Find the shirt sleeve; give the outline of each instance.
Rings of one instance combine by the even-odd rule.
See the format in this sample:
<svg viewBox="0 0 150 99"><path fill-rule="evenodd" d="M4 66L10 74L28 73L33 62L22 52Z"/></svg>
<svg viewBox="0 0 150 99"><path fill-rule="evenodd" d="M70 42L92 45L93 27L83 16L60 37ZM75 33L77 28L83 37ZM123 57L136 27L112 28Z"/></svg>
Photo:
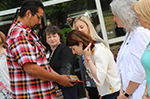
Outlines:
<svg viewBox="0 0 150 99"><path fill-rule="evenodd" d="M15 57L14 61L15 60L16 62L17 60L20 65L21 66L26 63L28 62L32 62L36 63L35 47L34 45L36 44L34 44L35 42L33 44L33 39L29 37L25 36L24 35L22 31L19 36L14 39L13 44L11 44L10 49L13 51L11 51Z"/></svg>
<svg viewBox="0 0 150 99"><path fill-rule="evenodd" d="M148 44L150 35L147 34L146 31L142 30L137 31L139 30L137 30L132 39L134 40L131 41L131 45L130 49L131 57L130 55L131 59L131 63L129 69L129 73L127 75L128 79L132 81L137 83L141 83L145 78L145 72L140 60L141 60L141 57L145 49L147 44Z"/></svg>
<svg viewBox="0 0 150 99"><path fill-rule="evenodd" d="M99 46L102 48L99 48L95 51L93 60L94 62L94 64L97 68L96 73L97 71L97 77L100 83L99 83L95 80L97 83L98 84L101 86L103 85L106 78L108 65L109 61L108 49L103 48L105 47Z"/></svg>

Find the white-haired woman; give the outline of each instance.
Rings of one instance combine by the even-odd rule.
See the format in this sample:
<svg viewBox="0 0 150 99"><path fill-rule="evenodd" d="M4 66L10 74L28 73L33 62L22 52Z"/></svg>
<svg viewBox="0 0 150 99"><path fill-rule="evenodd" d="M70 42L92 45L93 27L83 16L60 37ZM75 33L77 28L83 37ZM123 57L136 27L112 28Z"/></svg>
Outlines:
<svg viewBox="0 0 150 99"><path fill-rule="evenodd" d="M120 49L119 54L118 52L117 62L118 74L119 72L121 83L122 81L122 88L118 97L118 99L141 99L145 89L146 80L145 79L145 72L140 60L143 53L150 39L150 31L139 25L141 24L137 21L138 17L137 14L133 11L132 6L134 4L138 1L136 0L113 0L110 5L111 7L112 12L114 16L114 18L113 20L117 22L118 27L123 27L126 31L125 39L124 40Z"/></svg>

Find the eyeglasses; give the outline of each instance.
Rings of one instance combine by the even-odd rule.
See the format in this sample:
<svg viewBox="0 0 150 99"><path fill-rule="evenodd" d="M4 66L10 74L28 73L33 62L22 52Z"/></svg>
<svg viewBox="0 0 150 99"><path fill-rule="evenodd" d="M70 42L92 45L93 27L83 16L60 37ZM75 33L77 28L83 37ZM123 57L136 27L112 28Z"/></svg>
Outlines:
<svg viewBox="0 0 150 99"><path fill-rule="evenodd" d="M36 13L37 17L38 17L38 21L41 21L42 20L42 16L41 16Z"/></svg>

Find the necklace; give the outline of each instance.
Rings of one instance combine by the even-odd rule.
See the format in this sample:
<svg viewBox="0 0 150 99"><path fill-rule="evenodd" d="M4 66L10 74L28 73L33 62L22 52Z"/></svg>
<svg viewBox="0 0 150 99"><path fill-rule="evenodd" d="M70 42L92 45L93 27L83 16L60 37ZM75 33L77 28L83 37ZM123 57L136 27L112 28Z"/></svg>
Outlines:
<svg viewBox="0 0 150 99"><path fill-rule="evenodd" d="M53 50L51 54L50 52L49 59L48 60L50 61L52 57L54 51Z"/></svg>
<svg viewBox="0 0 150 99"><path fill-rule="evenodd" d="M50 61L52 56L50 55L48 60Z"/></svg>

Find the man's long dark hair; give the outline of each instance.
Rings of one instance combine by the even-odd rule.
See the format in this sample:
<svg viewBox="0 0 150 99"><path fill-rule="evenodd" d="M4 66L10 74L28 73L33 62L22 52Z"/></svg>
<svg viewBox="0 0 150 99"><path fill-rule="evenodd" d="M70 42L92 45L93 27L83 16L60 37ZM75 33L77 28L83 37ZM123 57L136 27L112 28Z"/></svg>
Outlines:
<svg viewBox="0 0 150 99"><path fill-rule="evenodd" d="M27 10L30 10L32 14L33 15L37 13L38 13L38 8L42 8L44 11L44 7L41 1L39 0L25 0L22 4L20 9L17 9L15 16L16 19L17 17L18 13L21 18L24 17Z"/></svg>

